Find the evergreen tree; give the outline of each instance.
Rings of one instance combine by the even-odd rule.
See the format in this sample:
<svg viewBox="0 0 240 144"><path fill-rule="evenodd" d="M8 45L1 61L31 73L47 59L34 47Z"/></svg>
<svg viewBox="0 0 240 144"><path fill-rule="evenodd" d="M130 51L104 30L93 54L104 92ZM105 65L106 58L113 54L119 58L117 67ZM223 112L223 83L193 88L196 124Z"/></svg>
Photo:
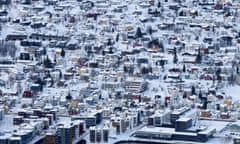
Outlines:
<svg viewBox="0 0 240 144"><path fill-rule="evenodd" d="M150 67L148 68L150 73L152 73L152 67Z"/></svg>
<svg viewBox="0 0 240 144"><path fill-rule="evenodd" d="M63 78L62 77L62 71L60 69L59 74L59 79Z"/></svg>
<svg viewBox="0 0 240 144"><path fill-rule="evenodd" d="M145 67L143 67L141 70L142 75L143 74L145 74L149 73L149 70Z"/></svg>
<svg viewBox="0 0 240 144"><path fill-rule="evenodd" d="M44 82L41 78L37 78L37 81L36 79L35 84L39 84L41 92L43 90L43 86L46 84L45 81Z"/></svg>
<svg viewBox="0 0 240 144"><path fill-rule="evenodd" d="M128 69L125 65L123 68L125 73L128 72Z"/></svg>
<svg viewBox="0 0 240 144"><path fill-rule="evenodd" d="M167 106L168 108L168 102L165 100L164 104L166 108Z"/></svg>
<svg viewBox="0 0 240 144"><path fill-rule="evenodd" d="M42 54L44 55L48 54L47 53L46 47L43 47L43 49Z"/></svg>
<svg viewBox="0 0 240 144"><path fill-rule="evenodd" d="M200 48L198 48L198 54L197 54L195 62L198 64L200 64L202 60L202 56L200 50Z"/></svg>
<svg viewBox="0 0 240 144"><path fill-rule="evenodd" d="M120 41L119 40L119 34L117 34L116 37L116 42Z"/></svg>
<svg viewBox="0 0 240 144"><path fill-rule="evenodd" d="M165 61L161 59L160 62L160 66L161 64L162 69L164 69L165 62L163 62Z"/></svg>
<svg viewBox="0 0 240 144"><path fill-rule="evenodd" d="M45 78L51 78L51 75L49 69L46 73L45 71Z"/></svg>
<svg viewBox="0 0 240 144"><path fill-rule="evenodd" d="M185 92L184 91L183 96L184 99L187 98L187 92Z"/></svg>
<svg viewBox="0 0 240 144"><path fill-rule="evenodd" d="M90 57L92 53L93 52L89 49L88 51L87 49L87 56Z"/></svg>
<svg viewBox="0 0 240 144"><path fill-rule="evenodd" d="M53 66L51 61L48 57L47 55L46 59L44 59L43 63L46 68L52 68Z"/></svg>
<svg viewBox="0 0 240 144"><path fill-rule="evenodd" d="M185 74L186 70L186 67L184 63L183 68L183 70L182 70Z"/></svg>
<svg viewBox="0 0 240 144"><path fill-rule="evenodd" d="M64 58L65 56L65 51L62 47L60 55Z"/></svg>
<svg viewBox="0 0 240 144"><path fill-rule="evenodd" d="M230 77L230 84L234 85L232 84L234 84L236 79L233 73L232 73Z"/></svg>
<svg viewBox="0 0 240 144"><path fill-rule="evenodd" d="M70 93L70 91L66 97L66 100L70 101L71 99L72 101L72 97Z"/></svg>
<svg viewBox="0 0 240 144"><path fill-rule="evenodd" d="M216 71L216 77L218 81L221 81L221 68L218 68Z"/></svg>
<svg viewBox="0 0 240 144"><path fill-rule="evenodd" d="M56 63L57 62L56 57L56 53L54 56L54 63Z"/></svg>
<svg viewBox="0 0 240 144"><path fill-rule="evenodd" d="M196 86L192 86L191 91L192 95L195 95L196 94L195 87Z"/></svg>
<svg viewBox="0 0 240 144"><path fill-rule="evenodd" d="M105 52L106 51L102 50L102 56L105 56Z"/></svg>
<svg viewBox="0 0 240 144"><path fill-rule="evenodd" d="M113 47L109 47L109 53L111 54L115 53L113 51Z"/></svg>
<svg viewBox="0 0 240 144"><path fill-rule="evenodd" d="M153 31L151 26L150 25L147 29L149 35L152 35Z"/></svg>
<svg viewBox="0 0 240 144"><path fill-rule="evenodd" d="M97 18L97 15L94 15L94 19L96 22Z"/></svg>
<svg viewBox="0 0 240 144"><path fill-rule="evenodd" d="M174 53L173 62L175 65L178 61L177 52L176 53L176 48L174 48Z"/></svg>
<svg viewBox="0 0 240 144"><path fill-rule="evenodd" d="M143 34L142 33L140 27L138 27L136 33L135 37L137 38L141 38Z"/></svg>
<svg viewBox="0 0 240 144"><path fill-rule="evenodd" d="M200 99L204 98L202 96L202 92L200 90L198 97Z"/></svg>
<svg viewBox="0 0 240 144"><path fill-rule="evenodd" d="M159 0L157 6L159 9L161 6L161 2Z"/></svg>
<svg viewBox="0 0 240 144"><path fill-rule="evenodd" d="M107 44L108 46L112 45L112 42L110 38L109 37Z"/></svg>
<svg viewBox="0 0 240 144"><path fill-rule="evenodd" d="M25 4L30 5L31 4L31 0L25 0L24 3Z"/></svg>

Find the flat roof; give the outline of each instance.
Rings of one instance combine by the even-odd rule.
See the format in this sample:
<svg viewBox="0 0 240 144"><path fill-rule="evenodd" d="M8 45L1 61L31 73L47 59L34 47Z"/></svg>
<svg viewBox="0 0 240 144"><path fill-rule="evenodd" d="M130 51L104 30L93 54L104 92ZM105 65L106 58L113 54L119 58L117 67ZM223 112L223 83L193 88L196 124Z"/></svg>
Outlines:
<svg viewBox="0 0 240 144"><path fill-rule="evenodd" d="M192 119L188 117L180 117L180 118L175 121L182 121L186 122Z"/></svg>
<svg viewBox="0 0 240 144"><path fill-rule="evenodd" d="M202 131L198 132L200 134L209 134L214 131L216 131L216 128L210 127L208 127L208 128Z"/></svg>
<svg viewBox="0 0 240 144"><path fill-rule="evenodd" d="M138 132L154 133L166 133L167 134L176 132L175 131L175 129L173 128L159 127L146 126L137 131Z"/></svg>
<svg viewBox="0 0 240 144"><path fill-rule="evenodd" d="M179 132L175 131L175 128L160 127L146 126L141 129L135 132L149 133L156 134L178 134L192 136L197 136L197 133L191 132Z"/></svg>

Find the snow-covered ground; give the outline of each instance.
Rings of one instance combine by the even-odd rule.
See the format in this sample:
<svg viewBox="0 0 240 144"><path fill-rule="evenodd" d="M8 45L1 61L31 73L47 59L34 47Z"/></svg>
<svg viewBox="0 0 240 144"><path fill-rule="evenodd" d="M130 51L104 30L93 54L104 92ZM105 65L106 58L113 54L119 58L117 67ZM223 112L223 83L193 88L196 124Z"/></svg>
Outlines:
<svg viewBox="0 0 240 144"><path fill-rule="evenodd" d="M232 0L219 1L203 0L196 1L190 0L177 2L173 0L158 1L146 0L132 0L128 1L110 0L103 1L99 0L89 1L73 0L57 1L31 1L31 4L27 4L22 1L14 1L8 6L2 5L0 11L2 15L7 11L7 15L0 17L1 21L8 20L1 23L0 39L1 37L0 50L1 60L12 60L15 64L0 64L0 73L1 107L6 114L0 124L0 133L12 134L21 127L13 124L13 117L17 115L20 110L31 111L35 108L45 111L56 110L59 117L51 127L56 130L58 128L57 123L71 123L71 112L78 116L88 116L97 111L106 111L106 119L96 127L101 127L106 120L111 126L111 119L117 117L124 120L134 118L134 111L142 111L141 123L147 124L147 119L159 110L177 109L185 106L190 107L200 113L206 109L211 110L210 120L199 120L199 124L215 127L218 134L215 138L211 139L206 143L231 143L226 133L219 131L230 125L232 121L238 119L240 110L239 97L240 92L239 79L240 75L238 70L240 62L239 53L239 32L240 28L239 21L239 2ZM124 133L116 135L116 127L109 126L109 144L115 143L119 140L128 139L140 126L129 129ZM22 40L6 40L12 34L28 36ZM24 46L21 42L41 42L41 46ZM20 59L20 55L24 53L29 53L30 59ZM15 56L10 56L10 51L4 56L4 50L9 51L16 49ZM23 96L24 92L33 91L31 98ZM53 63L53 68L46 66L47 58ZM220 118L223 113L227 113L231 118ZM141 90L141 85L147 83L147 89ZM40 91L36 90L39 83L44 88ZM88 129L84 137L89 143ZM36 38L30 37L34 33L42 36ZM67 40L58 40L59 36L64 36ZM217 104L223 106L217 111ZM206 108L201 107L207 102ZM23 77L17 80L17 75ZM201 60L197 61L199 55ZM114 110L123 108L119 111Z"/></svg>

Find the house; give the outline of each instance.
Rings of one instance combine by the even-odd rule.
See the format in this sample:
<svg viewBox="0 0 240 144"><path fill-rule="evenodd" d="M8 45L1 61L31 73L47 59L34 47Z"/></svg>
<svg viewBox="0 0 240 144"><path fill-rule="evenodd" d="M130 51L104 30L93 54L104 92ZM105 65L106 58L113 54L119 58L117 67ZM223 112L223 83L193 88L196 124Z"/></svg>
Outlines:
<svg viewBox="0 0 240 144"><path fill-rule="evenodd" d="M72 122L74 120L84 120L86 125L86 128L88 128L92 126L96 126L98 124L102 121L102 111L100 110L98 111L93 111L92 113L88 113L88 115L81 114L80 116L72 116L71 118Z"/></svg>
<svg viewBox="0 0 240 144"><path fill-rule="evenodd" d="M117 77L110 77L109 79L105 80L103 80L101 88L102 87L104 89L115 89L121 86L121 84L117 79Z"/></svg>
<svg viewBox="0 0 240 144"><path fill-rule="evenodd" d="M220 39L220 45L223 47L232 46L233 42L233 37L229 36L221 36Z"/></svg>
<svg viewBox="0 0 240 144"><path fill-rule="evenodd" d="M8 11L4 10L1 10L0 13L1 18L3 16L7 16L8 15Z"/></svg>
<svg viewBox="0 0 240 144"><path fill-rule="evenodd" d="M46 23L38 22L39 23L35 22L37 23L33 23L29 26L31 26L31 28L36 29L46 27L47 24Z"/></svg>
<svg viewBox="0 0 240 144"><path fill-rule="evenodd" d="M37 46L35 47L41 47L42 46L42 42L40 41L30 41L24 40L20 42L20 45L23 46L35 46L33 47Z"/></svg>
<svg viewBox="0 0 240 144"><path fill-rule="evenodd" d="M68 37L63 36L49 35L34 33L32 33L29 37L30 39L41 40L45 41L45 40L49 41L53 40L62 41L68 40Z"/></svg>
<svg viewBox="0 0 240 144"><path fill-rule="evenodd" d="M183 64L195 64L196 62L196 57L190 56L186 57L184 57L182 61Z"/></svg>
<svg viewBox="0 0 240 144"><path fill-rule="evenodd" d="M144 92L147 88L148 85L147 82L146 82L142 79L134 78L130 78L130 77L126 79L125 82L124 86L127 91L132 92L136 92L136 93L140 92Z"/></svg>
<svg viewBox="0 0 240 144"><path fill-rule="evenodd" d="M0 5L7 5L11 3L11 0L1 0L0 3Z"/></svg>
<svg viewBox="0 0 240 144"><path fill-rule="evenodd" d="M19 58L20 60L24 60L29 61L31 57L30 58L30 53L25 52L21 52Z"/></svg>
<svg viewBox="0 0 240 144"><path fill-rule="evenodd" d="M8 34L6 37L6 41L15 41L20 40L21 41L27 39L28 36L23 34Z"/></svg>

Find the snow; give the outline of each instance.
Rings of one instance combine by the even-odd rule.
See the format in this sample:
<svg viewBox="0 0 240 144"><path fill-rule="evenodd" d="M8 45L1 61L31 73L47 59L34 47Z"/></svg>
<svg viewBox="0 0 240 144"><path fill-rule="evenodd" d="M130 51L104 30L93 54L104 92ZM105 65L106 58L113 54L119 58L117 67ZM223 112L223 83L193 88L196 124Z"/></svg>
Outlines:
<svg viewBox="0 0 240 144"><path fill-rule="evenodd" d="M147 111L145 107L153 105L151 109L153 112L165 104L165 97L170 97L169 107L178 108L177 107L202 105L198 95L199 91L211 101L210 105L211 111L216 112L214 104L218 103L223 104L225 100L230 101L230 106L227 106L229 111L237 115L240 109L237 105L239 102L240 86L236 84L230 84L227 80L229 75L239 76L236 72L236 65L233 66L233 61L239 62L238 56L239 54L237 38L239 29L239 19L234 15L226 17L222 14L222 10L214 10L212 5L204 8L189 1L183 2L179 4L172 1L167 2L161 1L162 7L157 9L155 0L155 5L151 5L148 1L142 1L138 0L130 1L111 0L107 1L95 1L95 7L85 10L81 5L85 2L78 2L74 0L57 1L57 6L48 6L42 1L35 1L30 5L17 4L15 0L8 9L10 19L19 19L21 23L14 23L10 21L1 25L1 39L5 39L8 34L15 34L17 33L29 35L33 33L48 35L66 36L70 38L60 43L72 44L77 44L76 50L70 50L66 49L66 54L64 58L60 56L62 48L48 47L50 41L44 40L41 50L45 45L49 59L56 60L56 68L62 72L63 77L60 80L60 75L58 71L52 69L45 69L44 66L36 66L36 69L24 74L25 79L11 82L9 77L14 77L17 73L21 72L30 65L33 67L41 61L36 61L33 53L26 47L21 46L19 42L15 42L18 52L30 52L34 59L33 60L17 60L17 63L13 65L0 65L1 68L0 79L6 83L6 87L1 87L4 96L1 98L1 102L7 100L3 105L9 107L9 112L0 123L0 132L6 133L7 131L11 132L19 127L12 124L12 117L20 110L31 111L31 107L38 107L44 109L54 109L58 110L58 115L65 116L58 119L57 123L67 123L71 121L71 117L68 112L69 108L76 103L76 109L80 109L83 113L91 112L98 106L108 110L114 116L121 115L125 112L114 113L113 109L118 106L123 107L129 111L133 109L128 106L132 101L140 110ZM186 62L195 62L198 48L207 48L219 42L222 36L227 36L234 37L233 45L225 47L220 45L219 52L215 49L212 51L216 54L209 54L208 57L215 62L223 62L223 66L199 64L192 64ZM121 92L121 97L123 97L123 93L127 92L124 86L125 81L134 82L148 82L148 89L143 92L132 94L150 98L150 102L140 102L123 98L119 99L115 99L115 95L116 91ZM164 46L164 52L157 51L159 50L147 48L148 40L134 39L127 38L127 35L134 37L138 27L145 33L150 25L155 32L151 35L147 34L143 37L150 40L155 39L160 40ZM31 77L38 76L49 83L44 87L42 92L35 92L33 98L22 98L22 91L27 90L32 86L38 86ZM207 125L209 129L215 129L218 133L227 126L230 122L198 120L200 124ZM221 76L223 76L225 80L218 82L217 81L200 79L201 75L209 75L214 77L214 71L218 68L222 68ZM78 58L83 58L87 56L90 60L86 62L86 66L91 62L99 62L102 68L92 68L85 66L79 67ZM113 135L115 139L111 139L109 143L128 138L138 127L119 135ZM175 17L178 13L168 9L170 5L175 5L180 6L182 10L186 11L187 16L181 16ZM152 75L160 77L151 79L141 73L142 67L152 67L153 71ZM90 45L94 47L101 47L101 51L97 54L88 55L88 52L84 50L86 45ZM34 29L29 26L22 25L23 22L42 23L47 23L46 27ZM104 43L108 43L108 38L111 38L114 43L111 47L113 47L113 54L109 54L101 55L102 50L109 53L108 47ZM221 92L225 93L223 100L217 99L214 94L207 94L209 90L216 90L217 93ZM188 94L187 99L182 100L183 91L190 92L192 85L196 87L196 94ZM123 66L134 66L134 73L129 75L123 71ZM80 89L95 89L89 95L85 96L80 94ZM47 72L40 72L45 70L48 70L54 78L54 85L49 84L52 78L44 78ZM178 62L174 65L172 51L176 46L177 50ZM169 72L169 69L176 68L182 69L184 63L186 67L186 72ZM136 60L140 58L147 58L150 63L138 65ZM168 61L163 67L155 65L156 61L162 59ZM221 143L224 138L212 138L208 143ZM86 14L96 13L100 14L95 21L94 18L87 18ZM155 16L148 14L149 11L153 12L155 9L160 11L160 16ZM179 23L178 27L179 31L174 29L162 30L168 27ZM121 55L122 51L130 53L137 49L141 53ZM123 57L120 61L120 65L113 67L119 56ZM203 42L205 37L213 40L212 44ZM113 85L117 88L101 88L105 84ZM69 93L72 97L73 101L69 102L65 99ZM86 100L97 101L94 105L86 104ZM81 76L89 76L89 80L82 80ZM63 86L59 87L55 82L64 82ZM204 68L213 68L211 72L204 71ZM122 8L123 12L114 12L115 10ZM183 56L182 53L188 53L193 56ZM238 2L229 1L236 7ZM119 42L115 41L117 34L119 35ZM157 101L155 98L156 94L161 96ZM43 60L47 57L42 55L39 59ZM193 17L194 12L198 12L198 16ZM181 42L185 45L181 52ZM116 133L114 128L111 127L110 131ZM225 29L224 25L234 27ZM197 25L200 27L188 27L191 25ZM70 76L70 78L65 80L64 76ZM17 96L10 96L17 92ZM234 13L234 9L230 8L231 12ZM215 32L211 29L215 26ZM176 80L168 77L176 77ZM239 15L239 11L234 14ZM73 17L74 22L70 22ZM209 26L211 30L206 30ZM56 40L56 44L61 44ZM141 22L145 20L149 20L146 22ZM49 17L51 12L52 18ZM187 116L186 120L192 113ZM146 115L143 119L147 119ZM88 141L88 133L86 137ZM229 50L226 54L226 49Z"/></svg>
<svg viewBox="0 0 240 144"><path fill-rule="evenodd" d="M240 95L240 86L238 85L234 85L236 86L228 86L222 90L225 94L228 94L226 95L231 97L233 101L239 101L240 100L239 97L240 99L239 93Z"/></svg>

